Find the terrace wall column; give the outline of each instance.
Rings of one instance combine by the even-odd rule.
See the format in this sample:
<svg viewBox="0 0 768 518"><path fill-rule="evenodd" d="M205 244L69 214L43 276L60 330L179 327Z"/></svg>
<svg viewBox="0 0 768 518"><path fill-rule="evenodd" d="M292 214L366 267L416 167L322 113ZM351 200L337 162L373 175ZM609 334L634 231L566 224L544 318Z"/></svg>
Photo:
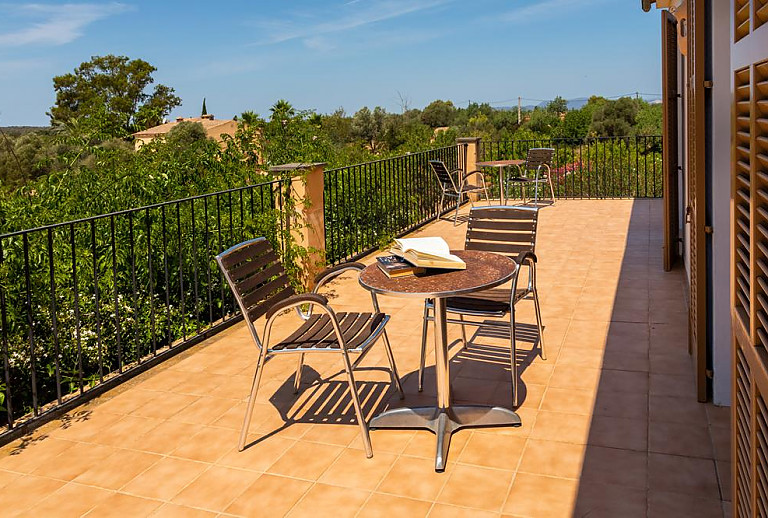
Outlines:
<svg viewBox="0 0 768 518"><path fill-rule="evenodd" d="M458 167L465 172L477 170L477 162L481 160L479 156L480 150L480 137L461 137L456 140L458 159ZM472 202L480 200L480 192L467 194Z"/></svg>
<svg viewBox="0 0 768 518"><path fill-rule="evenodd" d="M325 163L290 163L269 168L271 172L280 174L283 178L291 177L291 195L295 204L295 211L291 221L287 221L292 236L298 245L307 248L310 252L307 258L300 259L305 286L311 289L314 277L324 267L325 261L324 189L324 169Z"/></svg>

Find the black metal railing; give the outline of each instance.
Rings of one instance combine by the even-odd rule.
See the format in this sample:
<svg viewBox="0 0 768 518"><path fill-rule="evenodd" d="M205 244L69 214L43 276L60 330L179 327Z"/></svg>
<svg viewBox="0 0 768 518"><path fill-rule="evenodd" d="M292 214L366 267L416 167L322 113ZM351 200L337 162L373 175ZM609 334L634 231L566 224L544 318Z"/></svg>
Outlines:
<svg viewBox="0 0 768 518"><path fill-rule="evenodd" d="M213 259L217 253L242 240L263 234L280 243L285 190L279 180L210 194L0 235L0 344L3 361L0 383L0 445L38 424L94 396L238 320L234 301Z"/></svg>
<svg viewBox="0 0 768 518"><path fill-rule="evenodd" d="M450 169L456 169L460 162L460 148L455 145L437 149L329 170L325 172L324 189L324 203L326 258L328 265L359 258L396 237L411 231L436 217L439 211L440 189L428 162L432 160L443 160ZM446 210L452 207L446 202Z"/></svg>
<svg viewBox="0 0 768 518"><path fill-rule="evenodd" d="M480 160L524 159L529 148L539 147L555 148L552 172L555 195L561 198L654 198L662 196L662 136L630 136L624 137L598 137L582 139L550 139L494 141L481 141L479 152ZM494 195L498 196L498 178L495 171L489 171L488 179ZM506 195L519 199L523 194L518 186L513 186Z"/></svg>

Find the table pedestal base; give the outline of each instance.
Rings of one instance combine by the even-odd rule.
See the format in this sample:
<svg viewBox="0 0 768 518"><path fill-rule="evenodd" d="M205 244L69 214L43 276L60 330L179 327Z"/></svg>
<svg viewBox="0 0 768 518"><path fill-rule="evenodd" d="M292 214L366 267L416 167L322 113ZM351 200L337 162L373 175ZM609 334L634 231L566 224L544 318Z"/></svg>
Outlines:
<svg viewBox="0 0 768 518"><path fill-rule="evenodd" d="M432 407L400 408L387 411L373 418L370 423L370 429L394 428L403 429L428 429L437 435L435 470L439 472L444 471L451 435L462 428L473 427L498 426L521 426L521 420L516 413L506 408L481 406L459 405L443 409Z"/></svg>

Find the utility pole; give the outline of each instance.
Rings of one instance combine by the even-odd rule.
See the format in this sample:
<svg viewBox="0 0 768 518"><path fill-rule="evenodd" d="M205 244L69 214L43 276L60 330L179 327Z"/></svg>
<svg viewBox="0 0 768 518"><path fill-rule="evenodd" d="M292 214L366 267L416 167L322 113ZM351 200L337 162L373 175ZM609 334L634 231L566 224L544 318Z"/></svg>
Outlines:
<svg viewBox="0 0 768 518"><path fill-rule="evenodd" d="M519 95L518 99L517 118L518 119L517 122L519 126L521 123L521 105L522 99Z"/></svg>

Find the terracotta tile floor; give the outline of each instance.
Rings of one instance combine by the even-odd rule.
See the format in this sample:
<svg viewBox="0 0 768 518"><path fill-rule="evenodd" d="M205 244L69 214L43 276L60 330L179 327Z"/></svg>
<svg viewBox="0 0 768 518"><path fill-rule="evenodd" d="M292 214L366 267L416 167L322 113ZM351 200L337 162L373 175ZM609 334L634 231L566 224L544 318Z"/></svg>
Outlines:
<svg viewBox="0 0 768 518"><path fill-rule="evenodd" d="M3 516L143 516L456 516L729 516L729 410L696 403L691 364L686 351L686 320L682 273L661 270L661 201L613 201L563 201L542 210L537 250L548 361L543 361L531 350L536 336L531 302L520 302L517 322L523 338L517 360L522 371L521 428L464 430L454 436L445 473L434 473L434 436L425 431L372 431L374 459L365 459L338 356L308 357L302 394L292 395L293 356L269 361L255 410L248 449L238 454L235 446L257 353L243 325L238 325L18 442L0 450L0 499ZM465 351L455 342L451 370L455 400L508 405L512 402L504 338L482 328ZM422 307L418 301L381 297L382 307L392 315L389 331L407 394L404 405L431 403L435 373L428 367L425 393L415 391ZM366 359L358 376L368 417L391 405L402 405L389 388L384 349L377 345ZM339 310L367 307L370 299L351 277L330 286L331 303ZM423 228L420 235L442 235L455 247L462 247L465 226L443 221ZM449 340L458 340L458 329L450 328Z"/></svg>

